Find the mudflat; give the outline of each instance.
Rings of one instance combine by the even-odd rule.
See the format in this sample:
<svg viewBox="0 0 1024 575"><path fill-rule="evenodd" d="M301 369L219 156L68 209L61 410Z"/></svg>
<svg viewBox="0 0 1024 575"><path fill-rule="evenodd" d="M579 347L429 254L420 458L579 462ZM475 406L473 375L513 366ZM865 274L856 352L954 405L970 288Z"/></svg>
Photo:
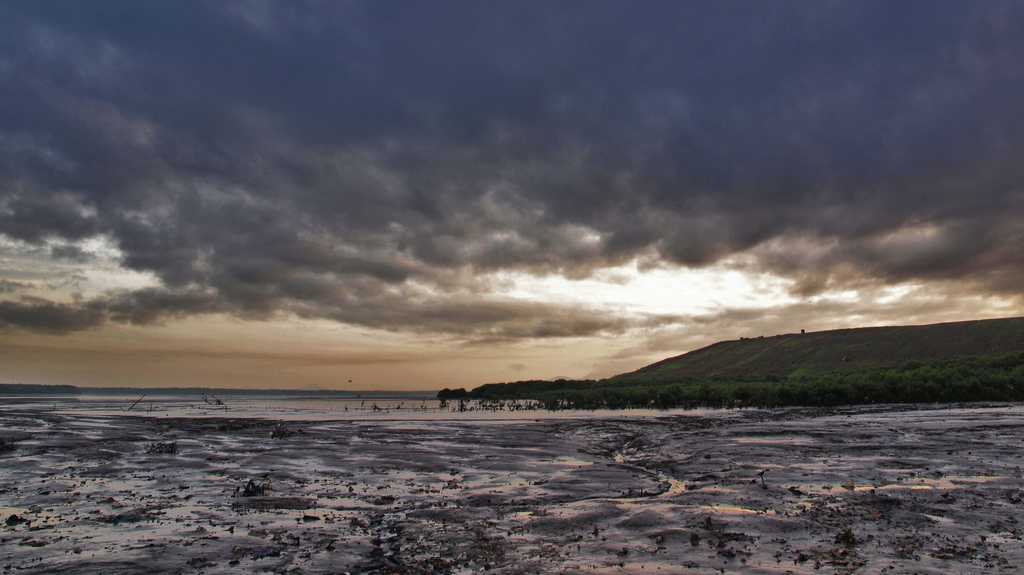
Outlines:
<svg viewBox="0 0 1024 575"><path fill-rule="evenodd" d="M59 413L31 404L7 403L0 412L0 562L2 573L802 573L1018 573L1024 571L1024 412L1021 405L909 406L725 411L692 415L500 421L281 421L224 417L172 418Z"/></svg>

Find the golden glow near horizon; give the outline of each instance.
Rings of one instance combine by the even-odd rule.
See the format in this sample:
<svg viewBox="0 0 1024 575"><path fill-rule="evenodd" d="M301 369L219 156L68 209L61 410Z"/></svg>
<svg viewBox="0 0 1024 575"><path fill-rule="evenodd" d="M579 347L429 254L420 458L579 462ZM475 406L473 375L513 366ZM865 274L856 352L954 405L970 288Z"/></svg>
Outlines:
<svg viewBox="0 0 1024 575"><path fill-rule="evenodd" d="M9 331L0 335L0 381L95 386L197 386L220 387L419 390L480 385L487 382L533 378L604 377L723 339L796 331L897 323L923 323L1021 314L1020 305L1011 299L986 296L965 296L947 300L943 291L910 283L863 290L846 289L801 299L789 292L792 281L768 274L744 272L726 263L702 269L668 268L641 269L634 263L602 270L583 280L505 272L484 278L493 288L493 297L610 310L624 316L671 315L681 318L668 324L634 328L618 333L586 337L497 342L480 345L446 336L399 333L285 316L253 322L219 315L196 316L143 327L111 323L95 329L62 336ZM106 269L87 274L80 289L100 291L138 282L138 274ZM50 291L67 289L55 284Z"/></svg>

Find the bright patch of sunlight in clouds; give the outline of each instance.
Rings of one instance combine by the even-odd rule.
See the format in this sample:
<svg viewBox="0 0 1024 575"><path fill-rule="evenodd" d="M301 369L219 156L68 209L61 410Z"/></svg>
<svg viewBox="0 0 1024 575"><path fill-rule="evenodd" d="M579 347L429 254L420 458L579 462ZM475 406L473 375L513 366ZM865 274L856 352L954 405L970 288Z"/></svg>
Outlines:
<svg viewBox="0 0 1024 575"><path fill-rule="evenodd" d="M671 268L639 269L635 262L627 265L603 270L586 279L570 279L555 275L537 276L516 272L495 273L495 282L501 295L520 299L558 303L584 303L591 306L618 309L625 312L659 314L699 315L726 308L769 308L797 301L787 291L792 281L766 274L753 274L728 268L725 264L701 269Z"/></svg>
<svg viewBox="0 0 1024 575"><path fill-rule="evenodd" d="M75 294L79 297L95 297L116 290L134 290L161 285L153 273L126 269L121 265L122 253L108 237L98 236L74 244L52 241L34 245L0 236L0 278L19 282L27 287L18 295L29 295L67 301ZM71 258L54 256L54 249L72 246L78 256Z"/></svg>

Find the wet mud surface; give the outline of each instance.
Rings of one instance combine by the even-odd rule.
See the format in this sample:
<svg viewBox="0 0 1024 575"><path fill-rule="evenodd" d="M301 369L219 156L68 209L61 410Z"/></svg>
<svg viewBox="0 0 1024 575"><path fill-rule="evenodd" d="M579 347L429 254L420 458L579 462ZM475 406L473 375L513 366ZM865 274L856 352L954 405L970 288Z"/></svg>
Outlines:
<svg viewBox="0 0 1024 575"><path fill-rule="evenodd" d="M14 404L0 409L0 572L5 573L872 573L1024 573L1024 410L1021 406L852 408L831 410L748 410L693 416L490 423L442 422L316 422L63 415Z"/></svg>

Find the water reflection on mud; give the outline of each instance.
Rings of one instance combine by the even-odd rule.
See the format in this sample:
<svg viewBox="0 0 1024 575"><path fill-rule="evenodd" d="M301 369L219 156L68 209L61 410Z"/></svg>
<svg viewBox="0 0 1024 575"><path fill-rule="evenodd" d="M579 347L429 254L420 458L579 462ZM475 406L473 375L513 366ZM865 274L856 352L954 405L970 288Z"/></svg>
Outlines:
<svg viewBox="0 0 1024 575"><path fill-rule="evenodd" d="M0 432L15 448L0 455L0 568L9 573L257 573L653 573L802 573L941 573L1020 572L1024 513L1024 408L1018 406L756 410L561 419L511 418L366 419L231 417L108 414L101 405L56 408L49 402L12 402L0 407Z"/></svg>

